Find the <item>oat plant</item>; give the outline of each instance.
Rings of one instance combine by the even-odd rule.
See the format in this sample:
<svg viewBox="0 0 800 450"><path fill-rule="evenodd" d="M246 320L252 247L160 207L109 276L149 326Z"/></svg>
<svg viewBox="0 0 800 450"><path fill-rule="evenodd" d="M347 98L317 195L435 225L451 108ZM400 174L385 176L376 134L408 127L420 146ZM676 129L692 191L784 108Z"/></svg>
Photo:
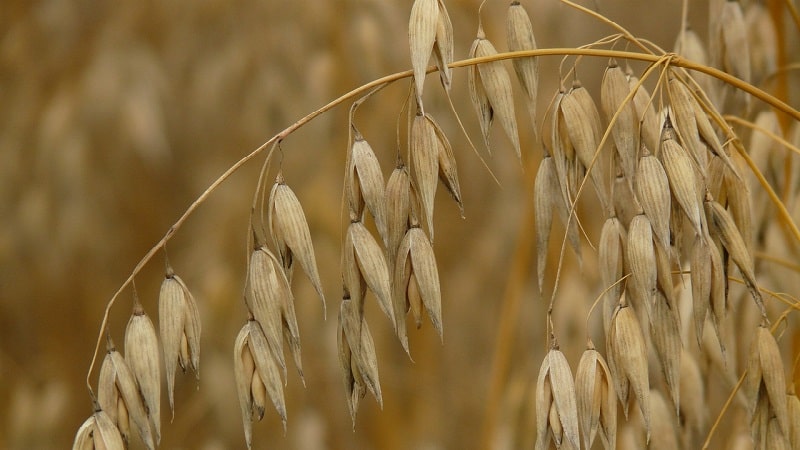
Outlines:
<svg viewBox="0 0 800 450"><path fill-rule="evenodd" d="M382 408L395 385L381 385L381 359L404 351L407 365L415 358L414 329L432 327L447 352L447 329L470 326L450 318L460 302L448 294L435 239L442 235L435 216L445 195L467 220L483 212L465 207L467 179L459 177L458 160L479 160L483 176L502 184L491 168L496 160L510 160L528 175L523 208L528 216L508 276L479 446L499 448L800 448L800 356L797 345L800 175L800 113L796 107L800 92L780 76L798 63L785 50L796 47L800 24L793 1L771 1L772 17L760 2L711 0L707 41L687 24L697 5L684 2L675 47L664 49L594 10L566 0L559 3L606 27L610 35L581 46L538 48L531 19L537 8L520 1L483 3L474 13L478 25L466 59L456 59L456 30L444 0L413 0L408 12L409 69L363 84L295 122L232 165L204 190L138 263L107 304L86 379L93 412L76 433L73 449L126 448L134 440L153 450L170 430L160 406L163 377L166 381L170 417L181 413L175 385L188 382L178 370L200 376L203 293L185 283L167 259L167 246L186 221L219 187L252 160L261 159L261 170L254 186L248 227L242 231L247 263L237 297L242 330L234 337L232 363L246 446L255 446L254 423L280 420L285 431L293 422L285 387L317 376L304 368L302 347L319 344L300 337L298 284L309 283L320 299L318 315L336 323L335 337L344 404L354 429L358 429L360 404L367 394ZM295 155L284 148L311 121L346 105L347 144L340 147L344 161L341 199L340 268L317 264L313 220L297 188L303 181L283 172ZM525 300L547 306L523 321L539 338L529 351L544 356L521 376L522 394L515 394L508 348L515 335L521 285L535 285ZM361 108L381 103L385 88L399 85L408 90L395 121L396 148L379 148L362 123ZM163 257L165 270L157 301L137 296L133 280ZM129 289L135 294L130 321L116 347L109 321L112 309ZM496 34L482 21L489 10L506 14L505 34ZM325 272L337 272L339 290L325 292L321 281ZM559 317L585 313L583 330L567 327ZM793 281L770 275L776 265L791 268ZM563 286L581 280L583 299ZM546 58L558 64L557 69L540 70ZM390 334L399 346L379 345ZM466 86L452 82L465 76Z"/></svg>

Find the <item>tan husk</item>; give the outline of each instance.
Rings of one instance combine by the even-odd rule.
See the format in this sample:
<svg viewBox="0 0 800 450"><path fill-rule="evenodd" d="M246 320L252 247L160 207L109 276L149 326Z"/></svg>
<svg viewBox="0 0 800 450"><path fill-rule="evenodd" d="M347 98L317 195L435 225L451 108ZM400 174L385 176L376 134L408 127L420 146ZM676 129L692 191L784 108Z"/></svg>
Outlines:
<svg viewBox="0 0 800 450"><path fill-rule="evenodd" d="M439 8L437 0L415 0L411 10L408 29L411 58L418 103L422 105L422 96L427 66L437 35L439 16Z"/></svg>
<svg viewBox="0 0 800 450"><path fill-rule="evenodd" d="M284 183L282 175L279 173L270 193L267 220L269 231L273 239L288 277L293 261L297 258L303 270L310 280L325 308L325 301L307 221L300 202L292 190Z"/></svg>
<svg viewBox="0 0 800 450"><path fill-rule="evenodd" d="M398 164L390 176L385 190L386 218L387 233L386 237L387 263L394 264L396 257L397 249L405 234L409 226L409 216L411 213L411 196L410 178L407 169L400 160Z"/></svg>
<svg viewBox="0 0 800 450"><path fill-rule="evenodd" d="M621 109L611 130L614 143L622 165L623 171L628 178L632 180L636 176L639 146L638 139L639 120L636 115L635 106L633 101L624 102L631 90L628 82L622 70L613 60L606 69L601 84L601 104L608 121Z"/></svg>
<svg viewBox="0 0 800 450"><path fill-rule="evenodd" d="M363 219L363 206L367 207L374 219L379 233L386 243L386 224L385 220L386 208L384 201L384 187L385 183L378 160L368 142L357 132L350 150L348 172L345 183L351 210L355 216Z"/></svg>
<svg viewBox="0 0 800 450"><path fill-rule="evenodd" d="M285 429L287 416L281 376L279 369L275 362L276 358L276 352L274 348L271 348L261 326L257 320L249 320L246 326L248 329L248 335L246 344L252 356L254 362L255 368L253 380L257 381L255 374L257 373L267 392L276 410L281 418Z"/></svg>
<svg viewBox="0 0 800 450"><path fill-rule="evenodd" d="M140 391L149 417L152 422L155 435L156 445L160 442L160 392L161 394L159 355L160 350L155 329L151 321L137 300L133 312L126 329L124 343L126 358Z"/></svg>
<svg viewBox="0 0 800 450"><path fill-rule="evenodd" d="M675 132L668 120L662 132L660 157L668 179L672 194L689 220L697 234L701 234L701 209L697 178L690 158L684 148L680 146L675 139Z"/></svg>
<svg viewBox="0 0 800 450"><path fill-rule="evenodd" d="M634 311L629 306L621 305L615 312L612 321L612 327L607 346L614 360L614 364L609 364L624 410L627 411L627 389L632 389L637 398L647 432L647 438L649 442L650 432L650 422L649 381L647 363L647 353L643 335Z"/></svg>
<svg viewBox="0 0 800 450"><path fill-rule="evenodd" d="M410 147L412 175L415 186L419 193L428 230L433 240L433 223L434 203L439 171L439 141L436 134L436 130L431 121L421 114L417 114L412 123Z"/></svg>
<svg viewBox="0 0 800 450"><path fill-rule="evenodd" d="M459 208L462 218L464 217L464 212L460 186L458 178L457 165L452 147L444 132L437 122L429 115L425 116L434 128L439 144L437 148L439 179L459 206Z"/></svg>
<svg viewBox="0 0 800 450"><path fill-rule="evenodd" d="M677 311L673 310L661 291L659 290L655 298L650 323L650 334L669 389L676 414L680 411L680 363L682 346Z"/></svg>
<svg viewBox="0 0 800 450"><path fill-rule="evenodd" d="M101 410L94 413L94 417L95 421L93 437L93 444L95 449L122 450L126 448L125 444L119 431L105 411Z"/></svg>
<svg viewBox="0 0 800 450"><path fill-rule="evenodd" d="M347 240L352 243L352 252L355 262L354 266L366 284L375 295L381 308L388 318L394 323L394 316L392 307L390 282L387 264L382 250L371 234L361 222L352 222L348 228ZM360 282L348 287L351 296L355 289L360 289ZM358 310L364 306L356 304Z"/></svg>
<svg viewBox="0 0 800 450"><path fill-rule="evenodd" d="M633 218L628 229L626 251L627 261L631 272L632 280L635 285L643 303L649 313L654 300L657 284L657 266L652 229L648 218L642 213Z"/></svg>
<svg viewBox="0 0 800 450"><path fill-rule="evenodd" d="M559 105L560 112L562 116L560 124L565 130L568 136L569 144L562 138L564 145L573 147L580 163L586 168L591 167L590 176L604 210L609 201L607 183L608 171L605 157L595 156L600 150L599 145L602 135L600 117L593 99L586 89L576 79L571 90L566 93Z"/></svg>
<svg viewBox="0 0 800 450"><path fill-rule="evenodd" d="M447 91L450 91L452 84L452 70L448 65L454 61L454 40L452 23L443 0L437 0L438 10L436 36L433 48L433 54L439 71L441 83Z"/></svg>
<svg viewBox="0 0 800 450"><path fill-rule="evenodd" d="M584 447L590 449L596 436L599 432L604 447L608 450L616 448L617 398L609 370L602 356L595 349L590 340L588 349L584 351L578 366L575 379L576 398L578 418L581 425Z"/></svg>
<svg viewBox="0 0 800 450"><path fill-rule="evenodd" d="M743 276L746 284L763 317L767 317L765 307L755 279L753 260L740 233L728 212L708 194L704 203L709 225L709 232L718 237Z"/></svg>
<svg viewBox="0 0 800 450"><path fill-rule="evenodd" d="M530 19L524 7L517 1L511 1L508 11L506 25L509 51L533 50L537 48L532 26ZM514 58L512 62L516 75L526 95L526 101L534 131L536 130L536 109L539 72L538 59L534 57L527 57L523 58Z"/></svg>
<svg viewBox="0 0 800 450"><path fill-rule="evenodd" d="M489 147L488 132L492 117L496 116L505 133L512 143L518 158L521 158L521 152L514 107L513 95L510 78L501 60L477 65L477 76L473 76L473 83L478 83L482 86L488 108L483 104L484 100L478 92L473 92L473 102L482 121L482 126L487 147ZM486 39L481 26L479 26L478 35L473 44L473 50L469 53L475 57L482 57L496 55L497 51L488 39ZM476 85L471 91L478 89Z"/></svg>
<svg viewBox="0 0 800 450"><path fill-rule="evenodd" d="M627 233L617 217L610 217L604 222L598 246L598 266L603 287L606 291L603 304L603 325L606 333L610 333L610 322L614 311L622 294L622 284L618 283L623 275L625 252L623 245L627 239Z"/></svg>
<svg viewBox="0 0 800 450"><path fill-rule="evenodd" d="M541 295L543 288L550 230L552 225L554 202L560 201L559 195L558 181L556 177L554 159L546 154L539 166L534 184L534 205L537 263L538 290Z"/></svg>
<svg viewBox="0 0 800 450"><path fill-rule="evenodd" d="M657 242L663 250L669 252L670 246L670 223L671 201L669 181L663 167L657 158L649 153L647 148L643 146L635 183L639 201L646 215L650 221Z"/></svg>
<svg viewBox="0 0 800 450"><path fill-rule="evenodd" d="M152 435L152 431L142 399L134 377L126 361L120 353L112 348L109 353L116 377L116 383L120 396L136 427L140 437L147 448L153 450L155 446Z"/></svg>

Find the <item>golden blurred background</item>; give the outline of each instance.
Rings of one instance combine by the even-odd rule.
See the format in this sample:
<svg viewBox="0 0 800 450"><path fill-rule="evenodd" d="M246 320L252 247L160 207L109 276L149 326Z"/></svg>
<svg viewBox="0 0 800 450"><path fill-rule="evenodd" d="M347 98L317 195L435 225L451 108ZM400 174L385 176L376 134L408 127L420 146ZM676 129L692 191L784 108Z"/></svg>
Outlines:
<svg viewBox="0 0 800 450"><path fill-rule="evenodd" d="M106 302L140 259L200 193L228 167L282 129L342 93L381 76L409 68L407 28L410 0L234 1L221 0L171 1L5 0L0 15L0 355L0 447L12 449L67 448L92 407L84 382ZM294 284L307 387L290 370L286 394L289 420L286 434L272 409L254 427L254 448L456 449L482 447L487 441L515 448L515 429L535 429L534 417L524 418L525 395L545 351L545 301L538 297L533 264L515 266L533 253L530 182L540 155L529 125L522 126L525 166L522 170L499 129L489 164L503 184L497 187L468 147L438 85L437 76L428 80L426 107L443 126L457 151L466 219L444 193L438 194L435 247L443 290L444 346L426 322L421 331L410 331L413 363L405 356L389 324L371 303L368 316L376 344L384 402L382 412L372 398L365 398L352 431L336 356L336 314L340 294L341 177L348 137L347 104L327 113L285 140L278 158L286 180L301 200L309 222L328 302L327 321L308 280L297 276ZM200 383L190 375L178 376L174 421L164 407L162 448L223 449L245 447L233 376L232 343L247 314L242 303L248 215L260 163L258 158L221 186L168 244L170 262L198 299L203 325ZM586 245L582 273L568 251L556 307L558 337L573 369L585 344L586 312L599 291L593 251ZM571 47L594 41L613 30L555 1L522 1L530 13L540 47ZM670 50L680 27L680 1L660 2L598 1L601 13ZM394 163L396 122L409 86L403 80L369 100L357 113L356 124L378 154L387 178ZM465 58L477 27L478 0L446 1L456 31L456 58ZM165 270L162 252L135 279L138 294L151 318L157 324L157 294ZM508 374L493 362L501 311L511 296L522 302L508 324ZM482 142L467 93L465 71L455 71L453 100L475 143ZM505 2L495 1L483 8L487 35L501 51L505 49ZM110 313L110 336L121 344L134 296L128 288ZM557 88L558 57L541 60L540 115ZM578 74L595 95L606 60L583 60ZM601 217L586 201L582 211L589 237L596 241ZM704 34L708 7L706 2L691 2L690 22ZM490 393L493 378L501 380L500 393ZM559 248L553 244L549 262L554 266ZM549 268L547 293L556 271Z"/></svg>

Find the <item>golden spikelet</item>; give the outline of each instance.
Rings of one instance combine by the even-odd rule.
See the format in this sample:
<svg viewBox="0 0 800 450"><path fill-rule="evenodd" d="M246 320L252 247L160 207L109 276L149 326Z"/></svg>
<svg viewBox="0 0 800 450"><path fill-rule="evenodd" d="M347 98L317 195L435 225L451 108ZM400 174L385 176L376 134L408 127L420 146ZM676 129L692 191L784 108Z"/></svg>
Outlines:
<svg viewBox="0 0 800 450"><path fill-rule="evenodd" d="M576 397L574 380L565 356L557 347L553 347L545 357L539 372L536 391L537 427L538 434L536 444L536 449L546 449L551 435L555 438L557 448L563 444L562 435L573 448L580 448Z"/></svg>
<svg viewBox="0 0 800 450"><path fill-rule="evenodd" d="M160 443L160 400L161 386L160 382L159 347L155 328L139 302L137 297L133 312L126 329L124 343L126 358L140 391L149 417L152 422L156 443Z"/></svg>
<svg viewBox="0 0 800 450"><path fill-rule="evenodd" d="M344 248L344 277L346 289L355 297L356 313L363 311L363 287L364 283L375 295L382 310L394 325L395 321L391 299L391 286L388 268L383 251L370 233L361 222L351 222L347 232Z"/></svg>
<svg viewBox="0 0 800 450"><path fill-rule="evenodd" d="M405 330L405 314L414 290L418 293L420 299L433 325L442 340L443 334L441 314L441 295L438 271L432 246L424 232L418 227L411 227L399 246L394 274L394 311L396 323L396 329L404 347L408 351L407 342L401 329Z"/></svg>
<svg viewBox="0 0 800 450"><path fill-rule="evenodd" d="M650 407L649 394L650 390L647 363L647 352L643 334L635 312L628 306L621 302L620 306L615 310L611 325L611 332L607 337L607 343L606 347L609 353L609 366L615 386L626 416L628 407L629 389L633 391L638 401L647 432L647 438L649 442L650 432Z"/></svg>
<svg viewBox="0 0 800 450"><path fill-rule="evenodd" d="M399 159L397 165L389 178L385 191L386 217L386 226L387 232L386 237L387 263L394 264L398 247L409 227L409 217L411 213L411 194L410 177L407 169Z"/></svg>
<svg viewBox="0 0 800 450"><path fill-rule="evenodd" d="M594 101L588 91L576 79L572 88L564 96L559 105L561 117L560 125L565 129L567 136L562 137L562 144L567 147L572 146L579 161L584 168L592 167L590 173L592 181L601 202L601 207L605 208L609 201L607 183L607 166L605 158L594 156L600 151L599 146L602 135L600 117Z"/></svg>
<svg viewBox="0 0 800 450"><path fill-rule="evenodd" d="M181 278L168 267L166 275L161 285L159 296L159 327L161 343L163 350L170 408L174 416L174 388L175 372L179 364L184 371L188 368L194 371L199 380L199 356L200 322L199 313L194 298Z"/></svg>
<svg viewBox="0 0 800 450"><path fill-rule="evenodd" d="M670 194L669 181L662 165L658 159L650 153L647 147L642 147L642 156L639 161L635 184L638 199L653 228L654 236L661 249L668 252L671 246L670 237L670 228L671 198Z"/></svg>
<svg viewBox="0 0 800 450"><path fill-rule="evenodd" d="M142 441L148 449L153 450L155 445L150 424L140 392L133 374L128 364L121 354L114 347L109 337L109 347L108 356L115 375L115 383L119 393L119 400L117 414L118 421L121 421L119 405L123 405L133 422Z"/></svg>
<svg viewBox="0 0 800 450"><path fill-rule="evenodd" d="M754 266L753 260L741 235L729 213L718 203L707 194L704 204L709 224L709 231L714 237L718 237L743 276L746 284L763 317L766 317L766 310L755 279Z"/></svg>
<svg viewBox="0 0 800 450"><path fill-rule="evenodd" d="M584 447L590 449L598 433L606 450L616 449L617 410L617 397L609 369L603 357L595 349L590 340L589 347L583 353L578 366L575 379L576 396L578 417L581 427Z"/></svg>
<svg viewBox="0 0 800 450"><path fill-rule="evenodd" d="M781 354L774 336L770 333L769 329L763 326L759 326L751 345L747 368L748 373L744 383L745 392L748 396L751 414L755 414L760 399L766 401L772 414L777 418L781 431L785 437L790 435L789 415L786 394L786 382Z"/></svg>
<svg viewBox="0 0 800 450"><path fill-rule="evenodd" d="M524 7L517 1L511 1L508 11L506 23L508 47L510 51L532 50L537 48L532 26L530 19ZM534 57L514 58L512 62L517 77L526 95L526 101L533 126L536 131L536 109L539 72L538 59Z"/></svg>
<svg viewBox="0 0 800 450"><path fill-rule="evenodd" d="M670 107L670 118L683 146L689 153L703 175L707 164L707 152L704 145L701 143L696 118L696 102L688 87L682 81L676 77L672 77L668 83L668 88Z"/></svg>
<svg viewBox="0 0 800 450"><path fill-rule="evenodd" d="M439 70L441 83L446 90L450 91L452 84L452 70L448 65L454 61L454 39L452 22L443 0L437 0L438 8L436 35L433 50L433 55Z"/></svg>
<svg viewBox="0 0 800 450"><path fill-rule="evenodd" d="M433 223L434 203L439 171L439 143L434 126L429 118L421 114L417 114L412 123L410 147L412 174L415 186L418 190L428 230L433 240Z"/></svg>
<svg viewBox="0 0 800 450"><path fill-rule="evenodd" d="M496 116L502 128L514 147L517 157L521 158L520 144L514 108L513 95L510 78L502 62L494 61L470 67L469 87L472 100L480 119L484 138L488 149L489 147L489 129L492 119ZM477 36L472 45L470 52L470 57L483 57L495 55L497 51L490 41L485 37L482 26L479 24Z"/></svg>
<svg viewBox="0 0 800 450"><path fill-rule="evenodd" d="M609 217L604 223L601 232L600 240L598 246L598 264L602 285L607 290L604 298L603 317L604 332L609 333L611 318L622 294L622 285L618 282L623 275L625 253L624 244L627 239L627 233L617 217Z"/></svg>
<svg viewBox="0 0 800 450"><path fill-rule="evenodd" d="M658 272L651 223L645 214L639 214L632 219L628 229L626 251L626 260L630 268L633 283L647 311L650 312L652 304L655 299Z"/></svg>
<svg viewBox="0 0 800 450"><path fill-rule="evenodd" d="M627 79L622 70L615 61L611 61L605 71L601 85L601 104L608 121L619 111L619 115L611 130L614 143L625 175L631 180L636 176L639 145L638 131L639 121L636 115L635 105L633 101L624 102L631 90Z"/></svg>
<svg viewBox="0 0 800 450"><path fill-rule="evenodd" d="M348 408L354 423L359 401L369 388L382 408L382 399L374 344L365 319L363 317L359 318L356 309L351 300L345 296L340 306L338 332L339 359L345 385L348 395Z"/></svg>
<svg viewBox="0 0 800 450"><path fill-rule="evenodd" d="M268 215L267 220L269 231L284 267L287 271L287 277L295 259L298 260L303 270L310 280L325 308L325 301L307 221L300 202L292 190L285 183L281 174L279 173L270 193L268 204ZM382 221L382 217L375 220Z"/></svg>
<svg viewBox="0 0 800 450"><path fill-rule="evenodd" d="M439 6L437 0L415 0L411 10L408 29L411 58L418 103L422 105L422 96L427 66L436 40L439 17Z"/></svg>
<svg viewBox="0 0 800 450"><path fill-rule="evenodd" d="M673 405L675 409L675 414L679 413L680 401L680 365L682 345L677 311L670 305L663 293L659 290L655 298L650 319L650 334L670 392Z"/></svg>
<svg viewBox="0 0 800 450"><path fill-rule="evenodd" d="M675 198L697 234L701 233L701 208L697 180L691 159L684 148L677 142L675 132L668 119L662 132L660 157L668 179L673 197Z"/></svg>
<svg viewBox="0 0 800 450"><path fill-rule="evenodd" d="M438 143L437 147L438 167L439 170L438 175L439 179L458 205L462 218L464 217L464 211L455 157L452 147L443 130L431 115L425 115L435 131Z"/></svg>
<svg viewBox="0 0 800 450"><path fill-rule="evenodd" d="M369 210L374 219L379 233L386 243L386 206L384 202L384 180L378 160L369 144L356 129L354 139L349 156L348 173L345 180L347 195L352 213L363 220L364 205Z"/></svg>

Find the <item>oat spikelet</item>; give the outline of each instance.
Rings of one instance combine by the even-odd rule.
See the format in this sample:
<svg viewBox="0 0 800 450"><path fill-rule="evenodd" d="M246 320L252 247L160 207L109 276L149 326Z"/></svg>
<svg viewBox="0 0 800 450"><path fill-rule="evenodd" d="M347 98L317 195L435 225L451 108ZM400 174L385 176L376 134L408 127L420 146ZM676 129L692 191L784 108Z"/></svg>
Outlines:
<svg viewBox="0 0 800 450"><path fill-rule="evenodd" d="M436 40L439 16L439 8L437 0L415 0L412 6L409 23L409 43L416 90L417 100L420 106L422 105L422 96L427 65Z"/></svg>
<svg viewBox="0 0 800 450"><path fill-rule="evenodd" d="M642 213L633 218L629 226L627 238L626 254L633 282L649 314L655 297L657 283L657 266L652 229L649 219Z"/></svg>
<svg viewBox="0 0 800 450"><path fill-rule="evenodd" d="M741 235L729 213L708 194L704 203L709 224L709 230L714 236L718 237L734 262L740 270L747 286L763 317L766 317L766 310L755 279L753 260Z"/></svg>
<svg viewBox="0 0 800 450"><path fill-rule="evenodd" d="M371 391L382 408L382 398L378 374L376 354L373 341L367 324L364 319L357 316L356 307L346 294L340 306L338 330L338 346L340 367L348 396L347 401L354 427L359 400L365 395L367 388Z"/></svg>
<svg viewBox="0 0 800 450"><path fill-rule="evenodd" d="M160 400L161 386L160 382L159 347L155 328L139 302L137 297L135 303L133 313L126 328L124 346L127 361L141 393L147 413L152 423L157 445L160 441Z"/></svg>
<svg viewBox="0 0 800 450"><path fill-rule="evenodd" d="M539 373L536 392L537 426L538 435L536 445L536 449L546 449L551 435L555 438L557 448L563 444L562 435L575 448L580 448L576 397L574 380L565 356L557 347L553 347L546 356Z"/></svg>
<svg viewBox="0 0 800 450"><path fill-rule="evenodd" d="M257 320L249 320L246 325L248 332L246 344L248 348L241 351L243 352L248 349L252 356L255 368L251 384L258 387L253 390L254 394L263 391L258 384L259 380L263 385L281 419L285 429L287 417L283 389L283 385L279 368L275 363L276 358L275 349L270 347L262 328ZM265 407L263 400L259 402L259 396L253 395L254 405L262 417Z"/></svg>
<svg viewBox="0 0 800 450"><path fill-rule="evenodd" d="M552 223L554 207L554 202L559 201L559 190L555 170L555 163L552 157L545 155L539 166L535 180L534 189L534 205L537 259L537 270L539 293L542 294L546 267L547 251L550 231Z"/></svg>
<svg viewBox="0 0 800 450"><path fill-rule="evenodd" d="M751 345L744 388L748 398L751 415L756 416L762 401L768 407L763 410L765 414L769 411L776 416L780 429L784 436L790 436L790 426L786 392L786 380L780 351L774 337L766 327L760 325Z"/></svg>
<svg viewBox="0 0 800 450"><path fill-rule="evenodd" d="M352 222L348 229L344 252L353 260L345 264L351 269L344 268L352 273L357 273L358 277L346 276L345 280L350 293L358 292L360 301L364 302L360 294L362 290L361 286L364 282L375 295L381 308L390 320L395 323L391 299L390 281L386 261L382 250L378 244L366 228L361 222ZM364 304L356 302L357 310L362 310Z"/></svg>
<svg viewBox="0 0 800 450"><path fill-rule="evenodd" d="M677 142L675 132L668 119L662 132L660 157L668 179L672 194L689 220L697 234L701 234L701 212L700 197L697 189L698 183L691 159L684 148Z"/></svg>
<svg viewBox="0 0 800 450"><path fill-rule="evenodd" d="M605 449L616 449L617 407L617 396L615 392L609 369L603 357L595 349L590 340L588 349L584 351L578 366L575 379L578 418L581 425L584 447L590 449L598 432Z"/></svg>
<svg viewBox="0 0 800 450"><path fill-rule="evenodd" d="M594 158L595 160L590 172L591 178L602 206L605 210L609 200L606 186L607 170L604 158L595 156L599 150L599 144L602 136L599 112L589 92L576 79L572 88L564 96L559 105L561 117L560 123L567 136L562 136L562 143L567 151L571 145L580 163L585 169L590 167ZM573 177L576 184L573 192L577 191L578 176Z"/></svg>
<svg viewBox="0 0 800 450"><path fill-rule="evenodd" d="M385 219L386 211L384 200L384 178L378 160L369 144L356 129L354 141L351 148L348 172L345 182L351 210L358 218L363 218L363 209L365 205L374 218L379 233L386 243L387 236Z"/></svg>
<svg viewBox="0 0 800 450"><path fill-rule="evenodd" d="M254 250L251 254L249 266L247 294L245 298L248 308L263 330L262 332L275 354L276 362L286 375L286 366L283 351L282 328L282 296L285 291L281 287L284 277L283 270L276 270L270 250L263 246Z"/></svg>
<svg viewBox="0 0 800 450"><path fill-rule="evenodd" d="M84 422L78 430L73 445L73 450L88 450L99 449L120 450L127 449L119 430L105 411L99 409Z"/></svg>
<svg viewBox="0 0 800 450"><path fill-rule="evenodd" d="M199 380L199 342L201 329L198 309L194 298L181 278L168 267L166 276L161 285L159 296L159 328L167 378L167 388L170 404L170 408L174 417L174 386L175 374L179 364L184 371L188 368L193 370Z"/></svg>
<svg viewBox="0 0 800 450"><path fill-rule="evenodd" d="M701 142L696 120L696 113L695 100L688 88L681 80L676 77L672 77L669 81L668 88L670 107L670 116L673 125L678 134L683 145L688 151L701 171L704 172L708 162L706 147Z"/></svg>
<svg viewBox="0 0 800 450"><path fill-rule="evenodd" d="M511 2L508 10L506 23L508 48L513 51L533 50L537 48L532 26L527 11L517 0ZM534 57L514 58L512 62L517 77L526 95L526 101L534 130L536 130L536 109L539 72L538 59Z"/></svg>
<svg viewBox="0 0 800 450"><path fill-rule="evenodd" d="M387 240L386 244L387 256L387 262L393 264L396 259L397 249L405 234L409 226L409 217L411 213L411 192L410 179L407 168L398 160L397 166L389 177L385 191Z"/></svg>
<svg viewBox="0 0 800 450"><path fill-rule="evenodd" d="M296 257L303 270L310 280L325 308L325 301L307 221L301 205L295 194L284 182L282 174L278 174L276 181L271 190L268 205L268 214L267 223L282 262L285 268L290 269Z"/></svg>
<svg viewBox="0 0 800 450"><path fill-rule="evenodd" d="M437 122L428 113L426 117L435 130L438 143L437 147L438 165L439 170L438 175L439 179L458 205L462 218L464 217L464 211L460 187L457 170L457 165L452 147L444 132Z"/></svg>
<svg viewBox="0 0 800 450"><path fill-rule="evenodd" d="M438 16L436 34L433 50L433 54L439 71L441 83L447 91L450 91L452 83L452 69L447 65L453 62L454 58L454 39L452 22L443 0L438 0Z"/></svg>
<svg viewBox="0 0 800 450"><path fill-rule="evenodd" d="M630 91L629 84L621 68L617 65L616 61L612 61L606 69L601 84L601 104L608 121L621 109L611 131L615 146L620 159L623 171L628 178L632 180L636 175L638 157L637 152L639 148L638 140L638 119L636 115L635 106L633 101L624 102Z"/></svg>
<svg viewBox="0 0 800 450"><path fill-rule="evenodd" d="M639 121L640 132L638 133L642 138L643 144L654 152L658 151L660 136L660 124L652 102L650 94L643 84L636 89L639 78L633 75L632 71L629 67L626 71L626 77L630 90L637 89L634 94L633 101L636 116Z"/></svg>
<svg viewBox="0 0 800 450"><path fill-rule="evenodd" d="M431 121L425 115L417 114L412 123L410 150L414 181L419 193L428 230L433 240L433 223L434 203L439 171L439 155L438 146L440 145L436 134L436 130Z"/></svg>
<svg viewBox="0 0 800 450"><path fill-rule="evenodd" d="M639 201L652 226L655 237L662 250L669 252L670 247L670 224L671 202L669 181L662 165L656 157L651 154L647 148L642 147L642 156L639 161L638 170L635 182Z"/></svg>
<svg viewBox="0 0 800 450"><path fill-rule="evenodd" d="M397 330L405 327L405 320L406 304L410 304L408 297L413 296L408 292L415 288L433 325L442 340L443 334L441 314L441 295L438 272L432 246L424 232L418 227L411 227L407 233L400 245L397 256L394 275L394 287L395 291L394 310ZM404 336L400 336L404 348L408 351L407 342L403 340Z"/></svg>
<svg viewBox="0 0 800 450"><path fill-rule="evenodd" d="M488 149L489 145L489 127L495 115L513 146L518 157L521 158L520 144L514 108L513 95L510 78L502 62L495 61L476 65L470 77L470 92L481 122L484 137ZM482 25L479 24L477 37L473 43L470 53L470 57L482 57L496 55L497 51L490 41L485 36ZM481 89L477 90L480 84Z"/></svg>
<svg viewBox="0 0 800 450"><path fill-rule="evenodd" d="M663 293L658 290L652 310L650 325L650 334L669 389L676 414L680 411L680 365L682 345L678 320L678 314L669 303Z"/></svg>
<svg viewBox="0 0 800 450"><path fill-rule="evenodd" d="M609 367L627 418L627 402L630 388L637 398L645 425L649 442L650 430L650 420L649 383L647 363L647 353L641 328L636 317L636 313L628 306L622 303L613 314L611 332L607 338L607 348L609 352Z"/></svg>
<svg viewBox="0 0 800 450"><path fill-rule="evenodd" d="M114 348L109 337L109 344L111 347L108 353L113 370L115 374L115 379L121 402L124 403L124 408L129 414L137 430L142 441L148 449L153 450L155 446L153 439L152 430L147 415L146 410L133 374L128 364L121 354ZM120 410L116 411L119 415Z"/></svg>
<svg viewBox="0 0 800 450"><path fill-rule="evenodd" d="M627 239L627 234L619 219L610 216L604 223L601 232L600 240L598 246L598 266L603 287L608 289L604 297L603 322L605 332L609 334L611 318L622 294L622 285L618 282L623 276L623 263L625 252L623 245Z"/></svg>

